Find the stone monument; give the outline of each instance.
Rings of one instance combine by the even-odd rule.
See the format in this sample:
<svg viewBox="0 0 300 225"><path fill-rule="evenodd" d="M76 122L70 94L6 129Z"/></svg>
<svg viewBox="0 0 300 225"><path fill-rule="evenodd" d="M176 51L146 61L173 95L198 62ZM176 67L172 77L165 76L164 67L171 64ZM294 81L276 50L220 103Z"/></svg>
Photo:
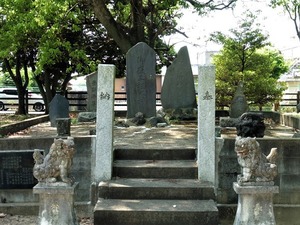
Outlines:
<svg viewBox="0 0 300 225"><path fill-rule="evenodd" d="M238 176L237 181L233 185L234 190L238 195L238 206L234 223L234 225L276 225L273 208L273 193L279 193L279 187L274 185L274 179L277 175L277 167L275 163L277 158L277 148L272 148L269 155L265 156L261 151L259 144L255 138L247 137L245 138L238 136L235 143L235 151L237 155L239 164L242 168L242 174Z"/></svg>
<svg viewBox="0 0 300 225"><path fill-rule="evenodd" d="M192 108L197 108L195 87L193 74L192 72L188 50L186 46L180 49L178 53L177 57L171 65L167 69L162 89L161 93L161 97L162 107L165 109L169 109Z"/></svg>
<svg viewBox="0 0 300 225"><path fill-rule="evenodd" d="M49 116L51 124L52 127L56 127L56 119L59 118L69 118L69 103L67 99L63 96L59 94L56 94L52 100L49 105Z"/></svg>
<svg viewBox="0 0 300 225"><path fill-rule="evenodd" d="M134 46L127 52L126 57L126 80L127 102L127 118L133 118L136 113L140 112L144 114L147 119L156 115L156 69L155 71L156 63L156 52L145 43L141 42Z"/></svg>
<svg viewBox="0 0 300 225"><path fill-rule="evenodd" d="M87 111L90 112L96 112L97 106L97 71L86 76L87 95Z"/></svg>
<svg viewBox="0 0 300 225"><path fill-rule="evenodd" d="M241 82L239 82L238 86L231 103L230 108L230 118L237 118L239 117L244 113L249 110L249 109L244 92L243 83Z"/></svg>
<svg viewBox="0 0 300 225"><path fill-rule="evenodd" d="M44 156L38 151L34 151L33 156L35 163L33 170L33 174L39 183L33 187L33 194L39 194L39 210L38 225L79 225L74 208L74 200L73 198L75 189L78 184L73 181L69 176L69 174L72 163L73 156L75 152L74 145L74 141L72 137L68 137L67 139L55 139L53 144L51 146L48 154Z"/></svg>

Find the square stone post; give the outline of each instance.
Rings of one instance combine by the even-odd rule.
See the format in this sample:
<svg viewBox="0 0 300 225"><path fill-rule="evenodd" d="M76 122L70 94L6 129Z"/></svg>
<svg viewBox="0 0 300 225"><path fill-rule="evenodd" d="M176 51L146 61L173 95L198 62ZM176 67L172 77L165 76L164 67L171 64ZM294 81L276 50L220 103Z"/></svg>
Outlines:
<svg viewBox="0 0 300 225"><path fill-rule="evenodd" d="M79 225L76 215L74 207L74 199L75 189L78 185L78 181L71 186L65 186L67 185L60 186L59 183L49 184L51 185L38 183L37 185L33 187L33 193L39 195L39 214L37 224L40 225Z"/></svg>
<svg viewBox="0 0 300 225"><path fill-rule="evenodd" d="M97 100L97 111L96 134L96 147L93 160L95 160L94 167L92 172L94 177L94 181L98 183L102 181L110 180L112 176L113 145L113 138L114 116L114 82L116 70L114 65L100 64L98 67Z"/></svg>
<svg viewBox="0 0 300 225"><path fill-rule="evenodd" d="M199 66L198 83L198 150L197 154L198 170L198 178L202 180L211 182L215 185L216 179L216 170L215 166L216 162L215 149L215 68L212 66Z"/></svg>

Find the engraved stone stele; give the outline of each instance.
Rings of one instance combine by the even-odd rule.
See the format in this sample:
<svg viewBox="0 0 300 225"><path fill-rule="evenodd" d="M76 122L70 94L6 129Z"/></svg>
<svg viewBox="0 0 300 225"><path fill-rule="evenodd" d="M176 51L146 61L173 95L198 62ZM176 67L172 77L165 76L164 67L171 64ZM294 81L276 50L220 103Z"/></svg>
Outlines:
<svg viewBox="0 0 300 225"><path fill-rule="evenodd" d="M59 94L56 94L52 100L49 105L49 116L51 124L52 127L56 127L56 119L59 118L69 118L69 103L67 99L63 96Z"/></svg>
<svg viewBox="0 0 300 225"><path fill-rule="evenodd" d="M165 109L192 108L197 108L196 99L196 95L194 83L194 79L191 67L189 55L187 47L185 46L180 49L176 58L173 62L167 69L162 89L161 93L161 97L162 107Z"/></svg>
<svg viewBox="0 0 300 225"><path fill-rule="evenodd" d="M237 89L232 100L230 107L230 117L233 118L237 118L241 116L244 113L249 110L249 109L244 92L243 84L241 81L238 85Z"/></svg>
<svg viewBox="0 0 300 225"><path fill-rule="evenodd" d="M33 193L39 195L39 214L37 224L40 225L79 225L74 208L74 195L75 189L78 185L78 182L73 182L69 175L70 168L72 164L72 159L75 151L74 148L74 141L72 137L68 137L67 139L55 139L53 144L51 146L49 152L45 157L36 150L33 155L35 162L33 170L33 174L39 182L36 186L33 187Z"/></svg>
<svg viewBox="0 0 300 225"><path fill-rule="evenodd" d="M142 42L138 43L129 50L126 55L126 80L127 102L127 118L133 118L136 113L140 112L144 114L147 119L156 115L156 73L155 69L156 65L156 52L145 43Z"/></svg>
<svg viewBox="0 0 300 225"><path fill-rule="evenodd" d="M96 112L97 106L97 72L94 72L86 76L87 95L87 111L90 112Z"/></svg>
<svg viewBox="0 0 300 225"><path fill-rule="evenodd" d="M279 193L279 187L274 185L274 179L277 175L277 167L275 163L277 158L277 148L272 148L269 155L265 156L261 151L259 144L256 139L250 137L244 138L237 136L235 144L235 151L238 157L238 162L242 169L242 174L238 175L237 182L234 182L233 187L238 196L238 206L234 223L234 225L276 225L273 208L273 193Z"/></svg>

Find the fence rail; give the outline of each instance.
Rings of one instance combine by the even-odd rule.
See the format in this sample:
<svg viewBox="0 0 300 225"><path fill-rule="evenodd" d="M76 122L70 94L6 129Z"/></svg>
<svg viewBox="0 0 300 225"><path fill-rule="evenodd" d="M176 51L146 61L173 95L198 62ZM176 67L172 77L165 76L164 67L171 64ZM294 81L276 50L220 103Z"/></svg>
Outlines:
<svg viewBox="0 0 300 225"><path fill-rule="evenodd" d="M66 92L65 97L68 99L70 107L71 107L75 110L86 110L87 102L87 91L68 91L70 92ZM300 91L296 92L298 93L284 93L283 98L280 103L280 106L288 106L292 107L297 106L300 102ZM127 106L127 97L126 92L115 92L115 106ZM1 98L0 96L0 101L6 100L10 100L13 102L8 104L10 106L18 107L18 98ZM156 104L157 106L161 106L161 93L157 91L156 96ZM29 98L25 98L25 100L28 104L26 105L30 106L34 105L27 102L28 99L33 100L42 100L42 98L35 98L27 97ZM36 94L39 92L28 92L28 96L30 96L30 94Z"/></svg>

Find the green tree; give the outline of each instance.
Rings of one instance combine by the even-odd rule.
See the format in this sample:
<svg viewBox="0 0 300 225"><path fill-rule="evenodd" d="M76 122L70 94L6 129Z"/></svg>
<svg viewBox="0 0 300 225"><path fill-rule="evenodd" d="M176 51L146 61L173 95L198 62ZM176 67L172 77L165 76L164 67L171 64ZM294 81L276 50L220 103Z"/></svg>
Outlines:
<svg viewBox="0 0 300 225"><path fill-rule="evenodd" d="M213 61L216 67L216 85L217 105L220 107L229 106L237 87L240 82L244 83L245 95L250 104L257 105L261 111L263 106L268 103L273 103L279 100L285 87L284 85L277 82L280 75L288 70L288 67L282 55L277 51L267 47L271 45L267 41L268 37L259 29L259 24L255 24L256 17L251 13L246 15L246 18L242 20L238 28L230 30L231 35L226 35L219 32L212 34L212 40L223 45L222 51L213 58Z"/></svg>
<svg viewBox="0 0 300 225"><path fill-rule="evenodd" d="M89 60L86 51L86 44L89 40L90 34L88 29L84 26L86 18L89 18L90 12L85 10L86 6L80 4L75 0L64 1L28 0L20 0L14 1L4 0L0 2L0 60L4 62L3 67L10 75L18 90L19 100L18 114L25 114L24 95L29 83L29 67L32 72L46 104L46 113L48 110L48 104L58 91L63 93L66 89L67 85L71 78L71 73L88 73L95 70L95 64Z"/></svg>
<svg viewBox="0 0 300 225"><path fill-rule="evenodd" d="M174 53L170 55L171 46L169 46L162 41L162 36L170 35L178 32L181 33L179 29L175 26L177 25L176 19L181 18L180 8L192 7L202 14L206 13L210 10L221 10L227 8L232 7L237 0L229 0L209 1L203 2L192 0L150 0L146 1L140 0L114 0L110 1L104 0L88 0L95 13L96 16L107 31L109 35L115 42L124 55L134 45L139 42L145 42L152 48L155 50L164 64L168 64L173 58Z"/></svg>
<svg viewBox="0 0 300 225"><path fill-rule="evenodd" d="M285 12L288 14L290 18L293 22L297 36L300 41L300 1L298 0L271 0L270 3L271 6L275 8L278 7L279 7L283 8L284 12Z"/></svg>

